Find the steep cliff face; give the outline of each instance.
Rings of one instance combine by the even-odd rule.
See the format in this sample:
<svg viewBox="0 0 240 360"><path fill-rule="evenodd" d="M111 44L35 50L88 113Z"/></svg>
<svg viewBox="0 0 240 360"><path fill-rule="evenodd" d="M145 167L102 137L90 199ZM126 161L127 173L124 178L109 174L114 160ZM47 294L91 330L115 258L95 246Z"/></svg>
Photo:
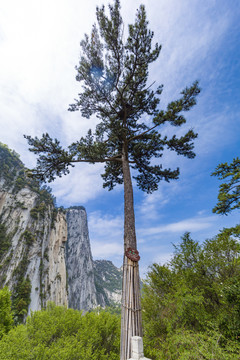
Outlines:
<svg viewBox="0 0 240 360"><path fill-rule="evenodd" d="M99 305L103 307L121 303L122 271L114 266L111 261L101 260L93 261L90 244L87 220L87 216L85 208L81 206L76 206L67 210L68 239L66 245L66 262L68 278L69 307L81 310L81 309L88 310Z"/></svg>
<svg viewBox="0 0 240 360"><path fill-rule="evenodd" d="M67 228L65 215L55 209L52 196L46 189L41 189L37 183L26 178L23 165L15 153L4 147L0 146L0 252L0 286L8 285L12 292L13 306L17 317L22 320L29 309L36 310L41 309L50 299L60 305L67 305L67 295L66 270L64 254L64 248L67 237Z"/></svg>
<svg viewBox="0 0 240 360"><path fill-rule="evenodd" d="M30 309L37 310L46 305L46 302L50 300L55 302L60 305L67 305L66 274L64 252L64 246L67 239L67 227L64 214L59 213L55 214L52 206L48 205L36 215L35 211L40 208L37 205L39 199L37 194L26 188L24 188L15 195L2 191L0 193L0 223L5 229L5 237L9 242L9 247L2 256L1 261L1 275L0 277L1 285L7 284L13 292L13 296L17 296L19 289L26 279L30 279L31 286L26 284L25 287L31 287L30 302ZM21 296L15 304L19 307L19 302L22 298ZM29 302L24 299L27 304Z"/></svg>
<svg viewBox="0 0 240 360"><path fill-rule="evenodd" d="M48 300L53 301L57 304L68 305L67 282L66 270L65 255L65 246L67 239L67 227L66 218L65 214L58 212L56 218L53 228L51 230L46 249L48 249L48 257L46 263L46 270L47 276L45 279L45 288L44 290L47 295L46 298L48 302Z"/></svg>
<svg viewBox="0 0 240 360"><path fill-rule="evenodd" d="M89 237L86 210L82 207L73 207L67 210L57 210L54 205L54 200L48 188L40 187L39 183L26 177L24 166L15 152L10 150L4 145L0 143L0 287L8 285L12 293L13 306L17 318L22 321L30 310L38 310L44 307L48 301L53 301L58 305L66 305L72 308L86 311L99 305L104 307L119 302L121 295L121 272L109 261L100 260L93 262Z"/></svg>
<svg viewBox="0 0 240 360"><path fill-rule="evenodd" d="M66 246L66 264L68 277L69 307L76 309L80 309L89 310L97 305L97 297L94 274L94 269L91 251L88 231L87 216L85 209L82 207L75 207L67 210L68 240Z"/></svg>

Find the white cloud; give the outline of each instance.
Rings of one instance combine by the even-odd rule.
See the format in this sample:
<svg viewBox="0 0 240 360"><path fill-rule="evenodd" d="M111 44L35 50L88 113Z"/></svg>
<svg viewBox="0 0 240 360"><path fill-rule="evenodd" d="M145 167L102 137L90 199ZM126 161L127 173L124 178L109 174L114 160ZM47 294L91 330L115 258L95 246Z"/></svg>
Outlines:
<svg viewBox="0 0 240 360"><path fill-rule="evenodd" d="M91 238L92 236L96 237L97 236L103 239L107 242L109 242L114 239L116 239L122 241L123 237L123 219L121 216L117 216L107 215L109 214L102 215L101 212L97 211L98 212L93 212L89 214L89 221L88 219L89 226L91 230Z"/></svg>
<svg viewBox="0 0 240 360"><path fill-rule="evenodd" d="M73 114L68 113L67 108L79 91L79 85L75 80L76 72L74 68L78 61L80 48L79 44L84 32L90 29L95 17L95 1L90 1L86 4L75 0L44 1L39 2L28 0L19 1L15 0L0 3L1 40L0 45L1 52L0 65L0 103L1 111L0 118L1 128L0 135L1 141L23 154L27 153L27 144L22 135L27 134L40 136L43 132L48 132L54 136L62 139L64 144L68 143L70 137L76 139L85 134L89 121L79 121L77 126L71 126L72 118L76 119Z"/></svg>
<svg viewBox="0 0 240 360"><path fill-rule="evenodd" d="M160 234L165 232L170 233L182 233L186 231L199 231L205 229L210 228L215 220L216 220L216 216L209 216L207 217L199 217L189 218L178 222L172 223L165 225L156 226L147 228L148 229L141 229L140 231L142 236L146 235L148 236Z"/></svg>
<svg viewBox="0 0 240 360"><path fill-rule="evenodd" d="M96 259L107 259L114 258L115 260L116 256L120 261L123 257L123 251L122 244L120 243L105 243L93 241L91 241L91 245L93 257Z"/></svg>
<svg viewBox="0 0 240 360"><path fill-rule="evenodd" d="M160 190L152 194L144 194L144 197L142 203L136 207L136 212L145 220L151 219L152 220L159 218L159 209L168 203L169 200L168 195L165 194Z"/></svg>
<svg viewBox="0 0 240 360"><path fill-rule="evenodd" d="M192 80L193 70L196 69L195 76L199 76L199 70L202 71L203 67L197 65L207 59L210 53L212 53L217 49L224 34L231 23L231 19L233 15L232 11L224 11L224 5L216 11L217 2L211 1L203 3L199 1L184 0L180 2L174 0L166 2L162 0L153 5L151 1L147 1L147 9L148 13L151 18L151 26L155 31L155 39L159 39L163 46L163 50L161 55L161 76L163 83L166 83L168 88L172 90L178 86L184 79L184 83Z"/></svg>
<svg viewBox="0 0 240 360"><path fill-rule="evenodd" d="M227 107L219 113L215 112L216 113L210 115L204 116L198 121L195 127L195 131L199 133L199 136L195 143L196 143L195 149L196 153L203 157L206 157L214 151L217 153L223 146L227 146L232 144L233 140L237 137L240 129L240 124L235 120L240 118L240 112L236 112L233 108L233 111L229 111L229 107L225 106ZM211 91L207 91L206 95L210 98L212 94L209 94Z"/></svg>
<svg viewBox="0 0 240 360"><path fill-rule="evenodd" d="M102 180L100 175L102 172L102 165L98 164L93 165L82 163L78 163L75 168L70 168L70 174L57 179L52 184L53 192L55 197L60 201L59 205L64 204L66 206L84 204L89 200L93 199L97 196L104 191L102 185Z"/></svg>
<svg viewBox="0 0 240 360"><path fill-rule="evenodd" d="M110 259L112 261L119 267L122 265L123 251L124 244L123 243L123 220L122 216L116 216L104 214L104 215L99 211L90 213L88 217L88 221L90 232L90 236L92 252L94 258Z"/></svg>
<svg viewBox="0 0 240 360"><path fill-rule="evenodd" d="M169 262L173 256L173 252L164 252L160 251L159 254L156 255L153 260L153 263L157 263L163 265ZM156 254L158 251L155 250Z"/></svg>

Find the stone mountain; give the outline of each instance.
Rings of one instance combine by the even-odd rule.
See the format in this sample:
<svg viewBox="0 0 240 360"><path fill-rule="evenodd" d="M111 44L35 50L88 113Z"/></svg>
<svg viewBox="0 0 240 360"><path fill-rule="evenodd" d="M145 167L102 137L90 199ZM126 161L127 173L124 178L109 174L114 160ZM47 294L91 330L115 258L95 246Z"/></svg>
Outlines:
<svg viewBox="0 0 240 360"><path fill-rule="evenodd" d="M0 288L6 285L12 290L12 299L14 311L20 322L30 310L38 310L46 306L47 301L53 301L58 305L65 305L75 309L88 310L97 306L105 306L120 302L121 294L121 271L114 266L110 261L102 260L93 261L91 251L88 229L86 210L82 206L65 209L56 209L54 198L49 188L45 186L40 186L36 180L30 179L26 176L24 166L17 154L6 146L0 143Z"/></svg>

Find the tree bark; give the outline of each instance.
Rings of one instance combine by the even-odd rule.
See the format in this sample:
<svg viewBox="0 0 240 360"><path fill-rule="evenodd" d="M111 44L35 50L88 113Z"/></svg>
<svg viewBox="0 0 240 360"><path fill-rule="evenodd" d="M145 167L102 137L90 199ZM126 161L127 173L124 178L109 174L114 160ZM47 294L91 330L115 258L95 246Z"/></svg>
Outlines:
<svg viewBox="0 0 240 360"><path fill-rule="evenodd" d="M133 191L129 163L127 157L127 153L123 151L122 163L124 186L124 246L123 269L122 300L121 334L120 360L126 360L131 358L131 336L142 336L141 302L140 293L140 283L138 262L133 261L127 258L125 254L126 249L129 247L136 249L137 245L135 227L134 202L133 195Z"/></svg>
<svg viewBox="0 0 240 360"><path fill-rule="evenodd" d="M127 159L124 155L122 161L123 174L124 186L124 253L128 247L132 247L135 250L137 245L136 240L135 224L134 205L133 190L130 171L129 163Z"/></svg>

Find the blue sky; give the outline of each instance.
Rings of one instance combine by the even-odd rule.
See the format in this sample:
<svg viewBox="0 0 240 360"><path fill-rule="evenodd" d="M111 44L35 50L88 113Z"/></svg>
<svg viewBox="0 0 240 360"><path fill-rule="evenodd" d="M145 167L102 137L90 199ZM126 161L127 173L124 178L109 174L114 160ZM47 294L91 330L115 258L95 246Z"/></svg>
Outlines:
<svg viewBox="0 0 240 360"><path fill-rule="evenodd" d="M170 259L173 248L185 231L190 231L193 238L201 242L217 234L218 230L224 227L236 225L239 221L239 211L224 217L213 214L211 210L216 203L219 181L210 175L217 165L239 155L240 107L240 2L236 0L141 0L123 0L122 13L126 25L134 20L136 9L141 3L145 4L150 25L155 34L154 40L163 45L159 60L151 65L149 81L165 85L160 104L163 109L169 101L177 98L181 90L198 78L202 90L196 107L186 115L188 120L185 130L192 127L199 135L195 143L196 159L189 160L168 152L163 159L164 166L175 168L179 166L181 173L179 180L168 183L160 183L158 191L151 195L147 195L134 188L138 245L141 257L142 275L150 264L156 261L162 263ZM9 0L0 2L0 141L17 151L26 166L33 167L35 162L34 155L28 152L28 147L23 134L40 136L44 131L60 139L65 146L84 135L90 127L94 128L97 119L82 119L80 113L71 113L66 110L80 90L75 78L75 66L78 62L80 49L79 44L85 32L89 33L95 20L95 7L109 1L51 0L36 1L32 0ZM87 209L93 256L112 260L117 266L121 266L123 242L123 196L122 187L118 187L112 192L102 189L101 173L102 165L78 164L68 176L55 181L52 186L59 206L84 205ZM179 135L185 129L177 129Z"/></svg>

